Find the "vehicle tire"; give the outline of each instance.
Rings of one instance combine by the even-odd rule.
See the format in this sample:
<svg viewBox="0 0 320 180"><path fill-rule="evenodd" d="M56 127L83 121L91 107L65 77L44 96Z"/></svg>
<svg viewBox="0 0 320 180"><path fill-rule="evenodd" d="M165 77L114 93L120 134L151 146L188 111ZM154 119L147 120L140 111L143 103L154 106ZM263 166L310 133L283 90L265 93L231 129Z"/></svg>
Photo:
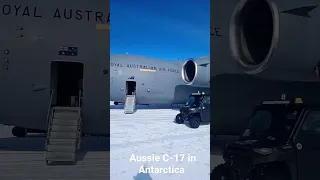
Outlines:
<svg viewBox="0 0 320 180"><path fill-rule="evenodd" d="M178 124L183 124L184 122L184 120L181 113L180 113L176 115L175 122Z"/></svg>
<svg viewBox="0 0 320 180"><path fill-rule="evenodd" d="M18 127L14 127L12 130L12 132L13 136L20 137L25 137L26 136L26 132L24 128Z"/></svg>
<svg viewBox="0 0 320 180"><path fill-rule="evenodd" d="M212 171L210 175L210 180L223 180L221 179L228 180L234 180L232 176L232 171L230 167L228 166L230 165L225 164L221 164L217 166L212 170Z"/></svg>
<svg viewBox="0 0 320 180"><path fill-rule="evenodd" d="M189 121L188 119L190 127L193 128L198 128L200 126L201 120L198 116L194 116L190 118L189 117Z"/></svg>

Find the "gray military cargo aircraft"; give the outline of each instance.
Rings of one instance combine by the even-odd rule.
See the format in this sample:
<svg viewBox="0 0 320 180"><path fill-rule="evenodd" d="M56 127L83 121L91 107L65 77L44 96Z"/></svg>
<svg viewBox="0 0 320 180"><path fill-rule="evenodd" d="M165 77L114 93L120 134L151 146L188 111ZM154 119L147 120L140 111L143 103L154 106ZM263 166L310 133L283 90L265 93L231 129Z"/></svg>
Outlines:
<svg viewBox="0 0 320 180"><path fill-rule="evenodd" d="M305 102L320 102L319 61L320 60L318 47L320 46L319 35L320 26L318 22L320 15L319 2L314 0L296 1L280 0L282 1L270 0L212 0L211 5L211 91L212 96L211 103L212 109L211 114L211 134L237 134L241 133L247 124L247 119L250 114L253 107L257 104L264 100L279 100L284 93L291 98L298 97L302 98Z"/></svg>
<svg viewBox="0 0 320 180"><path fill-rule="evenodd" d="M3 0L0 5L0 20L2 24L1 33L1 42L0 47L2 55L0 74L0 123L5 125L16 126L13 130L13 135L23 137L28 132L46 132L52 110L65 111L81 110L83 127L82 133L93 134L109 134L109 102L105 101L109 98L108 72L109 68L109 42L110 37L109 24L110 20L109 1L105 0L98 0L93 2L88 0L52 1L32 0L28 1L18 0ZM73 109L68 108L72 101L78 101L78 105Z"/></svg>
<svg viewBox="0 0 320 180"><path fill-rule="evenodd" d="M111 63L110 66L110 83L111 87L110 96L110 100L115 102L115 104L124 103L127 95L135 94L136 98L136 104L178 104L186 102L190 94L198 91L210 94L209 85L210 69L209 62L209 57L202 57L190 59L186 61L180 60L168 61L136 55L118 54L113 54L110 58Z"/></svg>

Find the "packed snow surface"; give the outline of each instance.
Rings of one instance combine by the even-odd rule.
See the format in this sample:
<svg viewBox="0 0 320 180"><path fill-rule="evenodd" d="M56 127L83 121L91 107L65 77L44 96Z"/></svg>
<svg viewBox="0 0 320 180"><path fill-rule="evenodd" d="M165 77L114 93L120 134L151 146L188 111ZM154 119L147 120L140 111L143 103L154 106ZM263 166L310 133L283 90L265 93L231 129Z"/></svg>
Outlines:
<svg viewBox="0 0 320 180"><path fill-rule="evenodd" d="M179 112L170 107L166 109L162 105L159 110L154 106L138 106L137 111L133 114L124 114L123 105L113 106L112 104L110 111L110 136L110 144L111 152L110 156L111 164L110 179L121 180L199 180L204 180L209 179L210 167L210 125L202 125L196 129L191 129L187 124L175 124L174 119ZM150 161L144 161L143 157Z"/></svg>

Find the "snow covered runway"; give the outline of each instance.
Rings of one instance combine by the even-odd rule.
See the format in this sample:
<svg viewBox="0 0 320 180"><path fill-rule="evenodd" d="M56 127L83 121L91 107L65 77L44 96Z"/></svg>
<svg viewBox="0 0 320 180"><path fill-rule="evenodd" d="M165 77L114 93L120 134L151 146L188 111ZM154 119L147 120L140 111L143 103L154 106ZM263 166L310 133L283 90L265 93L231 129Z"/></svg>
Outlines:
<svg viewBox="0 0 320 180"><path fill-rule="evenodd" d="M177 110L167 109L138 109L135 114L124 114L124 110L114 108L110 110L110 136L110 144L111 152L110 156L111 164L110 179L141 180L177 180L181 179L188 180L194 180L198 179L204 180L209 179L210 165L210 125L203 125L196 129L192 129L183 124L181 125L174 123L174 119L178 112ZM133 162L140 160L141 156L151 156L150 158L158 157L160 161L138 162ZM139 173L139 171L146 171L149 173ZM162 173L157 173L157 171L162 171Z"/></svg>

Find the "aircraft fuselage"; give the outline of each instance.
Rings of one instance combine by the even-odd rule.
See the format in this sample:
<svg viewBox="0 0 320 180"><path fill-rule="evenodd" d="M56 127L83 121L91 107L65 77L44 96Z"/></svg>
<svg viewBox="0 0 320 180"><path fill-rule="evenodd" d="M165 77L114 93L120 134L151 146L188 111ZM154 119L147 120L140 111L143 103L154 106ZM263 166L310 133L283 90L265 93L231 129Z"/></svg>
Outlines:
<svg viewBox="0 0 320 180"><path fill-rule="evenodd" d="M3 53L0 74L0 124L38 130L47 130L47 116L50 106L64 106L71 101L71 96L77 96L81 88L83 103L82 111L83 123L83 133L109 134L109 114L108 103L103 99L108 99L109 93L108 75L109 61L109 45L110 33L108 28L109 20L109 1L98 1L90 4L88 0L74 1L58 1L46 2L38 0L26 1L20 0L6 1L0 6L3 11L0 17L3 27L0 31L0 37L1 41L0 48ZM95 12L100 18L88 18L83 12ZM54 93L51 99L51 91Z"/></svg>
<svg viewBox="0 0 320 180"><path fill-rule="evenodd" d="M185 103L190 94L199 91L209 93L209 88L195 87L186 85L182 78L181 72L184 61L167 61L140 56L128 55L111 55L110 74L110 83L111 87L110 96L110 101L124 102L127 93L130 85L131 84L126 82L134 82L130 83L136 86L135 91L137 104L174 104Z"/></svg>

